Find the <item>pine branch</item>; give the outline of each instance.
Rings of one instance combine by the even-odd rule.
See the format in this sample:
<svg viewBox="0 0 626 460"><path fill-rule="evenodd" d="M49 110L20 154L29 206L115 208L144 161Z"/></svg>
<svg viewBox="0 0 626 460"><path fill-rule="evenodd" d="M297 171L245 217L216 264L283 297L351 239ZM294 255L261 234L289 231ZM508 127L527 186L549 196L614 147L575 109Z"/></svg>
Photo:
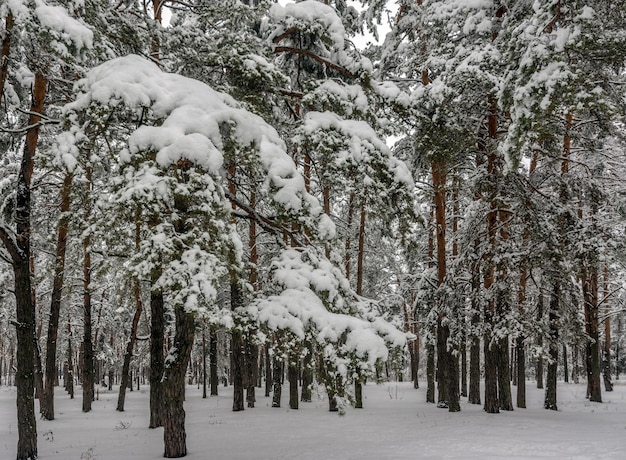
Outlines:
<svg viewBox="0 0 626 460"><path fill-rule="evenodd" d="M287 234L297 246L304 247L310 244L309 240L301 241L300 239L300 235L295 234L294 232L287 228L258 213L255 209L239 200L237 197L230 192L226 192L226 197L240 209L247 214L244 216L238 214L239 217L246 217L254 220L265 230L275 235L278 241L282 242L282 235Z"/></svg>
<svg viewBox="0 0 626 460"><path fill-rule="evenodd" d="M274 53L287 53L298 54L302 55L307 56L320 63L328 67L349 78L354 79L357 77L349 71L349 70L322 57L309 50L297 48L283 46L279 46L274 49Z"/></svg>

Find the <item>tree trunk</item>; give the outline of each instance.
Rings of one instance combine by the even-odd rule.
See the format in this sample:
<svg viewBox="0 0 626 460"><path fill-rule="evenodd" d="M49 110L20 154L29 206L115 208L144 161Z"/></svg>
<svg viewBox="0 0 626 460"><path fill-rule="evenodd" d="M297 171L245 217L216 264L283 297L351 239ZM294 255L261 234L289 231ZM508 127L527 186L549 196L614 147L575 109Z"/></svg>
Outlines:
<svg viewBox="0 0 626 460"><path fill-rule="evenodd" d="M563 360L564 378L565 383L569 383L568 367L568 363L567 348L566 343L562 345L563 356Z"/></svg>
<svg viewBox="0 0 626 460"><path fill-rule="evenodd" d="M294 352L289 358L288 369L289 391L289 405L290 409L298 409L299 400L298 389L298 361L297 356Z"/></svg>
<svg viewBox="0 0 626 460"><path fill-rule="evenodd" d="M45 379L44 391L40 401L40 409L42 418L48 420L54 420L54 387L56 375L56 354L61 302L64 280L65 259L69 221L70 198L73 175L66 173L61 191L61 205L60 210L61 216L58 227L58 231L53 284L51 296L51 302L46 344Z"/></svg>
<svg viewBox="0 0 626 460"><path fill-rule="evenodd" d="M67 365L68 369L67 375L67 379L65 382L66 386L66 390L71 398L69 399L74 399L74 373L73 369L72 348L71 335L68 339L68 357L67 361L68 361Z"/></svg>
<svg viewBox="0 0 626 460"><path fill-rule="evenodd" d="M14 241L4 227L0 226L0 239L4 244L11 258L14 272L16 307L17 365L15 380L17 391L17 403L18 437L17 460L35 459L37 455L37 436L33 394L34 390L35 348L36 327L35 322L35 306L33 301L30 264L31 208L31 186L35 155L39 134L39 114L43 113L47 87L47 80L39 70L35 75L28 126L32 126L26 135L16 189L15 207L16 237ZM5 52L3 43L3 58Z"/></svg>
<svg viewBox="0 0 626 460"><path fill-rule="evenodd" d="M218 365L217 361L218 355L218 344L217 331L212 328L210 330L209 348L210 370L210 396L217 396L218 394L219 379L218 378Z"/></svg>
<svg viewBox="0 0 626 460"><path fill-rule="evenodd" d="M498 358L497 346L491 343L491 333L486 333L484 340L485 377L485 397L484 410L488 413L499 413L499 408L500 404L498 396L498 378L497 374Z"/></svg>
<svg viewBox="0 0 626 460"><path fill-rule="evenodd" d="M139 280L135 280L134 294L136 305L136 310L132 321L130 337L127 346L123 364L121 381L116 411L124 411L125 395L126 389L130 382L130 365L136 341L138 326L143 307L140 289Z"/></svg>
<svg viewBox="0 0 626 460"><path fill-rule="evenodd" d="M449 328L444 319L446 315L440 300L438 301L437 344L438 394L438 407L448 407L450 412L460 411L459 394L458 367L457 360L448 348ZM443 288L447 272L446 261L446 194L447 166L444 159L439 158L432 161L431 166L433 186L434 190L435 222L436 226L435 233L437 253L438 287Z"/></svg>
<svg viewBox="0 0 626 460"><path fill-rule="evenodd" d="M544 389L543 379L544 381L543 356L543 352L542 350L537 358L535 375L536 377L536 383L537 389ZM537 321L541 322L543 318L543 296L539 293L539 298L537 310ZM540 330L537 340L537 344L541 351L543 347L543 334Z"/></svg>
<svg viewBox="0 0 626 460"><path fill-rule="evenodd" d="M265 397L270 397L272 386L273 379L272 376L272 360L269 353L269 348L267 345L264 347L265 375Z"/></svg>
<svg viewBox="0 0 626 460"><path fill-rule="evenodd" d="M516 404L518 408L526 408L526 380L525 376L526 372L525 361L525 352L524 337L520 335L516 339L517 365L517 395Z"/></svg>
<svg viewBox="0 0 626 460"><path fill-rule="evenodd" d="M547 372L545 397L544 404L544 408L550 410L558 410L557 405L557 380L558 358L558 315L560 299L560 286L558 282L555 282L550 300L549 319L549 328L550 332L549 341L549 353L550 359Z"/></svg>
<svg viewBox="0 0 626 460"><path fill-rule="evenodd" d="M303 359L302 366L302 377L301 402L312 402L313 369L313 349L311 343L306 343L307 352Z"/></svg>
<svg viewBox="0 0 626 460"><path fill-rule="evenodd" d="M231 377L233 384L233 411L241 411L245 409L244 388L244 371L245 365L244 361L245 357L244 342L241 331L235 328L231 331ZM235 312L241 305L243 300L241 291L236 279L232 279L236 275L231 275L231 309Z"/></svg>
<svg viewBox="0 0 626 460"><path fill-rule="evenodd" d="M498 342L497 350L498 356L498 393L500 409L507 411L512 411L513 407L511 391L511 378L509 361L509 342L508 337L503 337Z"/></svg>
<svg viewBox="0 0 626 460"><path fill-rule="evenodd" d="M206 361L207 357L206 336L206 328L203 324L202 335L202 387L203 391L202 398L205 399L207 398L207 378Z"/></svg>
<svg viewBox="0 0 626 460"><path fill-rule="evenodd" d="M593 265L588 273L585 269L581 275L583 287L585 322L586 331L591 340L586 344L586 365L588 388L587 393L590 401L597 402L602 402L601 393L600 365L599 352L600 352L599 341L598 298L598 276L596 267Z"/></svg>
<svg viewBox="0 0 626 460"><path fill-rule="evenodd" d="M281 406L282 376L282 364L281 360L277 356L273 356L272 360L273 366L272 372L273 380L273 392L272 407L280 408Z"/></svg>
<svg viewBox="0 0 626 460"><path fill-rule="evenodd" d="M150 341L150 417L149 428L156 428L164 425L164 416L162 402L164 398L162 379L165 371L165 364L163 351L165 335L165 310L163 292L160 290L155 290L155 284L158 280L160 276L160 269L151 275L152 288L150 295L151 322Z"/></svg>
<svg viewBox="0 0 626 460"><path fill-rule="evenodd" d="M176 330L173 345L169 352L168 359L165 366L163 381L163 417L165 458L178 458L187 455L186 441L184 401L185 397L185 376L189 362L194 340L195 325L193 315L184 311L182 307L175 308Z"/></svg>
<svg viewBox="0 0 626 460"><path fill-rule="evenodd" d="M255 386L257 377L258 361L258 348L256 345L252 344L250 339L246 339L246 346L247 364L246 373L247 371L246 395L247 407L254 408L256 400L255 391Z"/></svg>
<svg viewBox="0 0 626 460"><path fill-rule="evenodd" d="M426 371L427 377L427 381L426 402L431 403L435 403L435 346L430 343L426 343L427 360Z"/></svg>
<svg viewBox="0 0 626 460"><path fill-rule="evenodd" d="M605 391L609 392L613 391L613 384L611 380L611 327L610 306L607 302L609 293L608 290L608 266L606 263L604 267L603 298L603 302L606 303L605 308L606 316L604 322L605 329L604 334L603 361L602 359L603 376Z"/></svg>
<svg viewBox="0 0 626 460"><path fill-rule="evenodd" d="M88 234L83 241L83 307L84 311L83 324L83 347L82 380L81 378L83 396L82 407L83 412L87 412L91 411L92 402L94 399L94 357L92 337L92 310L91 287L91 255L90 251L91 239ZM91 208L91 167L87 165L86 172L86 181L85 188L86 190L85 217L86 222L90 218Z"/></svg>

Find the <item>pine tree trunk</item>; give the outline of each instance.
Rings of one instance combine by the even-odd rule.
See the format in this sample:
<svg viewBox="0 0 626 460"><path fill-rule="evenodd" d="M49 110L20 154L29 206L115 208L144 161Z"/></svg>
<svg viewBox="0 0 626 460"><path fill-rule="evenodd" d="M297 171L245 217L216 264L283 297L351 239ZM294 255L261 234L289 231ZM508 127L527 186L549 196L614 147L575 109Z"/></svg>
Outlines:
<svg viewBox="0 0 626 460"><path fill-rule="evenodd" d="M525 376L526 372L525 359L525 352L524 337L519 335L516 339L517 365L517 395L516 404L518 408L526 408L526 380Z"/></svg>
<svg viewBox="0 0 626 460"><path fill-rule="evenodd" d="M297 410L299 402L298 387L298 368L297 355L293 354L289 357L288 369L289 393L289 405L290 409Z"/></svg>
<svg viewBox="0 0 626 460"><path fill-rule="evenodd" d="M583 289L586 331L591 340L586 344L586 364L588 388L587 394L591 402L602 402L601 393L600 364L599 354L600 350L599 343L598 299L598 281L597 270L593 265L588 273L584 269L581 277L583 285Z"/></svg>
<svg viewBox="0 0 626 460"><path fill-rule="evenodd" d="M568 367L568 363L567 348L566 344L562 345L563 356L563 360L564 378L565 383L569 383L569 377L568 373L569 373Z"/></svg>
<svg viewBox="0 0 626 460"><path fill-rule="evenodd" d="M61 302L64 280L65 259L69 221L70 197L73 175L66 173L61 191L61 205L60 209L61 217L59 221L53 282L49 320L46 344L45 379L44 391L40 400L40 408L42 419L49 420L54 420L54 387L56 375L56 354Z"/></svg>
<svg viewBox="0 0 626 460"><path fill-rule="evenodd" d="M132 384L130 372L130 365L136 341L138 326L143 308L140 289L139 280L135 280L134 295L135 296L136 310L132 321L130 337L127 346L123 364L122 373L117 405L116 411L124 411L125 395L127 387L131 384L131 392L132 390Z"/></svg>
<svg viewBox="0 0 626 460"><path fill-rule="evenodd" d="M499 408L500 404L498 396L498 378L497 374L498 358L497 346L491 343L491 334L485 334L484 343L485 375L485 397L484 410L488 413L499 413Z"/></svg>
<svg viewBox="0 0 626 460"><path fill-rule="evenodd" d="M504 337L499 340L497 348L498 358L498 393L500 409L507 411L512 411L513 407L511 389L511 377L509 359L509 342L508 337Z"/></svg>
<svg viewBox="0 0 626 460"><path fill-rule="evenodd" d="M92 337L92 310L91 287L91 238L87 235L83 242L83 308L84 312L83 323L83 339L82 388L83 397L82 404L82 408L83 412L90 412L94 398L94 357ZM85 186L86 190L85 219L89 218L91 210L90 200L91 188L91 166L86 167L86 182Z"/></svg>
<svg viewBox="0 0 626 460"><path fill-rule="evenodd" d="M277 357L275 355L272 359L273 369L272 368L273 386L273 393L272 406L277 408L281 407L282 377L282 361Z"/></svg>
<svg viewBox="0 0 626 460"><path fill-rule="evenodd" d="M205 325L203 325L202 336L202 390L203 388L202 398L205 399L207 398L207 378L206 361L207 357L206 336Z"/></svg>
<svg viewBox="0 0 626 460"><path fill-rule="evenodd" d="M470 372L469 387L468 402L471 404L481 404L480 389L480 337L472 337L470 352Z"/></svg>
<svg viewBox="0 0 626 460"><path fill-rule="evenodd" d="M463 339L460 349L461 359L461 389L460 389L462 397L468 397L467 366L467 357L466 340L465 333Z"/></svg>
<svg viewBox="0 0 626 460"><path fill-rule="evenodd" d="M71 398L69 399L74 399L74 370L73 372L72 346L71 337L68 337L68 363L67 365L68 369L67 376L67 380L64 382L66 386L66 390Z"/></svg>
<svg viewBox="0 0 626 460"><path fill-rule="evenodd" d="M16 189L15 207L16 237L14 242L4 228L0 226L0 237L12 259L15 286L16 310L17 366L15 377L17 406L18 434L17 459L22 460L37 458L37 435L33 393L35 388L34 374L35 364L35 339L36 335L35 310L32 293L30 262L31 210L31 188L34 160L39 134L40 115L43 111L47 88L47 81L41 72L36 72L28 125L31 126L26 135ZM5 51L3 42L3 57Z"/></svg>
<svg viewBox="0 0 626 460"><path fill-rule="evenodd" d="M426 403L435 403L435 346L430 343L426 343L427 361L427 366L426 368L427 380Z"/></svg>
<svg viewBox="0 0 626 460"><path fill-rule="evenodd" d="M265 374L265 397L270 397L272 388L272 384L273 380L272 375L272 359L270 358L269 349L266 345L264 348Z"/></svg>
<svg viewBox="0 0 626 460"><path fill-rule="evenodd" d="M543 350L537 358L535 375L536 377L536 383L537 389L543 389L544 385L543 380L544 380L543 357ZM543 317L543 297L540 293L538 302L537 313L537 320L538 322L542 321ZM541 331L537 338L537 344L540 349L544 348L543 347L543 336Z"/></svg>
<svg viewBox="0 0 626 460"><path fill-rule="evenodd" d="M163 292L159 290L155 290L154 286L160 276L160 269L151 275L152 288L150 295L151 322L150 341L150 417L149 428L155 428L163 426L164 418L162 403L164 399L162 379L165 371L165 364L163 351L165 335L165 310Z"/></svg>
<svg viewBox="0 0 626 460"><path fill-rule="evenodd" d="M241 331L234 329L231 333L231 377L233 385L233 402L232 411L241 411L245 409L244 386L244 358L244 345ZM231 296L233 296L233 290L236 297L240 295L238 286L231 284Z"/></svg>
<svg viewBox="0 0 626 460"><path fill-rule="evenodd" d="M173 346L170 350L164 373L163 382L163 401L164 457L169 458L178 458L187 455L186 441L184 401L185 397L185 375L187 370L194 341L195 324L193 315L184 311L182 307L175 308L176 328Z"/></svg>
<svg viewBox="0 0 626 460"><path fill-rule="evenodd" d="M247 376L246 395L247 407L254 408L256 400L255 391L255 386L257 378L258 360L258 347L250 342L250 338L246 340L247 362Z"/></svg>
<svg viewBox="0 0 626 460"><path fill-rule="evenodd" d="M555 282L550 300L549 319L549 329L550 333L549 340L549 352L550 360L548 364L544 405L544 408L550 410L558 410L557 405L557 380L558 358L558 316L560 297L560 286L558 282Z"/></svg>
<svg viewBox="0 0 626 460"><path fill-rule="evenodd" d="M312 402L313 369L312 364L313 358L313 349L311 343L306 343L307 352L303 359L302 366L302 383L301 396L300 400L303 402Z"/></svg>
<svg viewBox="0 0 626 460"><path fill-rule="evenodd" d="M218 365L217 361L218 355L218 344L217 331L212 328L210 329L209 350L209 354L210 366L209 370L210 374L210 396L217 396L218 394L219 379L218 378Z"/></svg>

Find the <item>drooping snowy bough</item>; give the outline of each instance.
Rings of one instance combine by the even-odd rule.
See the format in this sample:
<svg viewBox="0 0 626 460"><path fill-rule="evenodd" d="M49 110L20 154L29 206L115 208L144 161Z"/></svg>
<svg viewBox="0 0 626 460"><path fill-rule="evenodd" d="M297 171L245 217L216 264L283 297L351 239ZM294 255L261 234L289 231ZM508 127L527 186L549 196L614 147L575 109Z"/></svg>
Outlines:
<svg viewBox="0 0 626 460"><path fill-rule="evenodd" d="M330 398L335 398L340 414L351 396L346 393L347 386L356 380L363 380L375 374L376 364L386 360L390 348L402 348L413 336L402 331L373 311L374 302L356 295L342 272L312 248L304 249L286 249L272 264L273 283L276 293L255 300L248 307L250 316L256 319L261 329L268 333L282 332L285 337L284 348L297 346L303 343L313 343L319 351L323 371L320 377L325 385Z"/></svg>

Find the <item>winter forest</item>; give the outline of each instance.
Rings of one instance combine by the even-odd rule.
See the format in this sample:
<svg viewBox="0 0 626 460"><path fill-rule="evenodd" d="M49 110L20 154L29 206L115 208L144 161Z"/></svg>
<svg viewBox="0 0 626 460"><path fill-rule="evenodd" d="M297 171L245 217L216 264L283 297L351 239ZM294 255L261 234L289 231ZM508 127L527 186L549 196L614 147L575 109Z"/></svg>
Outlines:
<svg viewBox="0 0 626 460"><path fill-rule="evenodd" d="M367 408L366 390L393 382L405 391L454 420L475 405L481 410L472 420L537 408L560 415L561 389L584 385L577 398L601 410L618 384L626 365L626 21L624 3L612 0L307 0L296 2L265 0L0 0L0 395L15 436L0 458L43 459L53 430L38 434L38 426L64 417L59 400L84 413L97 412L101 394L115 395L105 412L121 413L145 385L150 395L141 403L168 459L187 455L186 411L201 403L185 404L191 390L201 388L203 399L229 392L228 407L243 420L262 405L302 412L316 402L323 417ZM98 458L87 450L80 458Z"/></svg>

